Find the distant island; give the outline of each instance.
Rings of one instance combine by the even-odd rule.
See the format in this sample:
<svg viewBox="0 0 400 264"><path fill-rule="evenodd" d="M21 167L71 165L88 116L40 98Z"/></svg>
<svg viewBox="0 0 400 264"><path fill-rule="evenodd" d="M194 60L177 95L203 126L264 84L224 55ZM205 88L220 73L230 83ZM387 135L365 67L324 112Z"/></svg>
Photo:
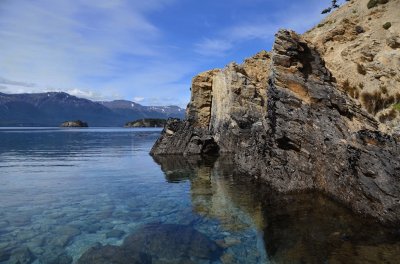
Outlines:
<svg viewBox="0 0 400 264"><path fill-rule="evenodd" d="M74 121L66 121L61 124L60 127L88 127L88 123L86 122L84 122L80 120L76 120Z"/></svg>
<svg viewBox="0 0 400 264"><path fill-rule="evenodd" d="M166 119L148 118L144 119L141 119L130 122L128 122L123 126L126 127L164 127L165 123L166 123Z"/></svg>

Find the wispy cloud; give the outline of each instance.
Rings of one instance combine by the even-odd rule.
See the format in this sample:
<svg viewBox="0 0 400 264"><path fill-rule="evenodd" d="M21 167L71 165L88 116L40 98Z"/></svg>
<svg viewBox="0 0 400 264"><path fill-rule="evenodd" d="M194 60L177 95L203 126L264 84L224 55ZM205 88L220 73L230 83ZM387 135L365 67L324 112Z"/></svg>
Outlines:
<svg viewBox="0 0 400 264"><path fill-rule="evenodd" d="M219 56L224 55L224 53L232 48L232 41L231 41L227 39L211 39L205 38L202 42L195 44L196 49L194 50L200 54L208 56Z"/></svg>
<svg viewBox="0 0 400 264"><path fill-rule="evenodd" d="M123 97L129 96L136 87L149 89L165 85L160 79L170 83L179 81L186 72L172 72L174 67L165 67L159 71L151 68L154 63L166 65L171 61L166 50L162 48L162 32L147 18L147 14L172 4L175 0L149 0L145 1L129 0L78 0L74 1L64 0L40 0L34 1L16 0L0 4L0 56L2 60L0 67L0 74L10 79L23 79L33 83L9 83L6 78L0 79L0 83L11 85L17 85L11 92L39 92L53 90L62 90L75 95L93 99L102 98L113 98L118 94ZM154 76L159 76L158 81L154 81ZM168 79L164 76L175 76ZM126 79L132 80L129 84Z"/></svg>
<svg viewBox="0 0 400 264"><path fill-rule="evenodd" d="M36 85L36 84L28 82L15 81L11 80L1 77L0 78L0 84L14 85L18 86L27 87L35 87Z"/></svg>
<svg viewBox="0 0 400 264"><path fill-rule="evenodd" d="M299 3L280 1L278 7L267 17L263 15L256 15L253 17L242 20L238 19L236 23L220 29L215 33L213 38L209 36L195 44L195 50L200 54L207 56L211 56L218 55L223 56L232 49L244 42L251 41L263 41L267 43L272 41L276 32L282 28L292 29L300 33L310 28L322 18L319 10L327 4L320 1L310 0L311 3L302 7Z"/></svg>
<svg viewBox="0 0 400 264"><path fill-rule="evenodd" d="M104 100L108 100L119 99L120 97L120 95L119 94L115 94L111 96L106 96L104 95L100 92L85 90L81 90L76 88L74 89L66 90L65 92L74 96L88 99L96 101ZM52 90L55 91L60 91L58 90Z"/></svg>
<svg viewBox="0 0 400 264"><path fill-rule="evenodd" d="M146 98L142 97L136 96L138 97L134 97L133 100L133 101L139 103L141 102Z"/></svg>

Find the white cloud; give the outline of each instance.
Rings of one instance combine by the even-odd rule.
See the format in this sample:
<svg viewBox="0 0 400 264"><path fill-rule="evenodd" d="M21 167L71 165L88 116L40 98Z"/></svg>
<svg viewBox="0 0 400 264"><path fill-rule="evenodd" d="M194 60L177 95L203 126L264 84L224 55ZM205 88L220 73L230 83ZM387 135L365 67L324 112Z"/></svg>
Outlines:
<svg viewBox="0 0 400 264"><path fill-rule="evenodd" d="M69 94L77 97L84 98L96 101L106 100L110 100L119 99L119 97L114 95L115 96L107 96L99 92L86 90L81 90L76 88L74 89L64 91ZM52 91L56 91L58 90L54 90Z"/></svg>
<svg viewBox="0 0 400 264"><path fill-rule="evenodd" d="M0 85L0 91L5 92L9 89L8 88L7 86Z"/></svg>
<svg viewBox="0 0 400 264"><path fill-rule="evenodd" d="M138 103L142 102L145 98L143 97L135 97L134 96L133 101Z"/></svg>
<svg viewBox="0 0 400 264"><path fill-rule="evenodd" d="M222 39L211 39L205 38L202 42L195 44L196 50L197 53L208 56L220 56L224 55L224 53L232 48L232 44L231 41Z"/></svg>
<svg viewBox="0 0 400 264"><path fill-rule="evenodd" d="M271 12L269 17L261 16L255 16L251 19L243 20L238 19L239 22L228 27L220 29L213 38L209 37L195 44L195 48L198 53L207 56L222 56L241 43L248 41L260 40L266 42L271 41L278 30L282 28L291 29L301 33L315 25L323 17L320 13L322 8L326 6L326 3L316 0L309 0L311 2L299 9L302 4L290 2L290 3L284 1L277 3L283 8L279 11Z"/></svg>
<svg viewBox="0 0 400 264"><path fill-rule="evenodd" d="M26 87L35 87L36 85L37 84L27 82L15 81L11 80L1 77L0 78L0 84L14 85Z"/></svg>
<svg viewBox="0 0 400 264"><path fill-rule="evenodd" d="M0 63L0 75L10 79L21 80L27 80L38 85L34 86L20 84L12 92L41 92L49 88L44 87L58 87L50 89L67 91L85 97L98 98L100 93L109 97L127 88L127 84L122 81L125 75L134 77L138 71L148 70L150 75L151 70L143 64L147 61L159 60L166 65L170 59L165 57L164 52L160 47L160 39L163 33L146 18L146 14L170 4L176 0L149 0L145 1L133 0L77 0L73 1L65 0L39 0L35 1L23 0L14 0L0 4L0 55L2 59ZM120 84L118 88L113 83Z"/></svg>

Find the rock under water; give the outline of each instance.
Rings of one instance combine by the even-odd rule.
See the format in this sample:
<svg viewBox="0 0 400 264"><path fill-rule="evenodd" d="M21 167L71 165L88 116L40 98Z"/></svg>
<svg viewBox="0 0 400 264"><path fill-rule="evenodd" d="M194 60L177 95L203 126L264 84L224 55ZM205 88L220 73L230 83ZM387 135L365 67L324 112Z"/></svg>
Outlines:
<svg viewBox="0 0 400 264"><path fill-rule="evenodd" d="M125 238L124 242L120 247L108 245L104 246L98 245L94 246L84 253L78 261L79 264L100 263L136 263L140 264L151 263L195 263L195 260L215 260L219 258L222 252L221 248L213 241L206 236L190 226L173 224L150 224L141 228L131 235Z"/></svg>

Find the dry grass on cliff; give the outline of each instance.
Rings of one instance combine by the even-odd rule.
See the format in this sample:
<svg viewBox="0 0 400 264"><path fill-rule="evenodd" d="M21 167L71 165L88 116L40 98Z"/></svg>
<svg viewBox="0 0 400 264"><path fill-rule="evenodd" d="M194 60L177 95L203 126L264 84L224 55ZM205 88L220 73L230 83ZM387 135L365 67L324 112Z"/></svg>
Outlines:
<svg viewBox="0 0 400 264"><path fill-rule="evenodd" d="M338 87L360 103L368 112L377 117L386 116L393 105L399 102L400 86L400 17L399 13L400 7L400 0L352 0L347 2L330 14L322 21L312 29L304 34L305 38L316 47L326 63L326 67L330 70L337 81ZM394 115L392 114L380 119L387 121ZM392 119L400 122L400 114Z"/></svg>

